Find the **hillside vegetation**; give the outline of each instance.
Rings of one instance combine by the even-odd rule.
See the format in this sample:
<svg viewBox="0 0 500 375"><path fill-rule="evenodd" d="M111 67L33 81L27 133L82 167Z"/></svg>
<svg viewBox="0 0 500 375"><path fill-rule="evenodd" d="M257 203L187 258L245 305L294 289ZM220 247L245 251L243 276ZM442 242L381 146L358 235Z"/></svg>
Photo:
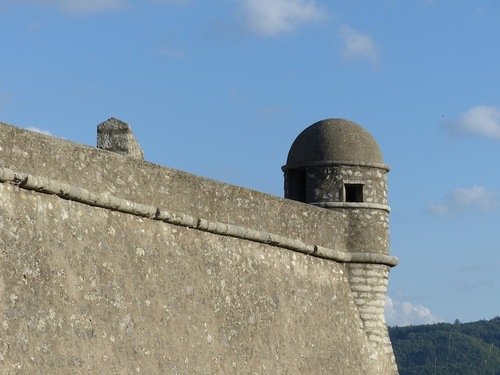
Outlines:
<svg viewBox="0 0 500 375"><path fill-rule="evenodd" d="M457 321L453 324L446 323L401 327L388 327L400 375L500 375L500 316L493 319L469 323L461 323Z"/></svg>

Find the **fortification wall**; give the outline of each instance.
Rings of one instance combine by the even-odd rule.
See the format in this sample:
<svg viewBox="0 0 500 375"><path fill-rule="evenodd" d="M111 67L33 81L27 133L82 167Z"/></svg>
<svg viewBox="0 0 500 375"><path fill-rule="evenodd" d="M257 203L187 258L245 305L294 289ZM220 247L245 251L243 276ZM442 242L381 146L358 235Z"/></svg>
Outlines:
<svg viewBox="0 0 500 375"><path fill-rule="evenodd" d="M0 166L6 167L15 171L44 177L83 188L93 192L113 195L139 203L155 206L209 220L243 226L278 234L326 247L333 247L340 251L346 251L345 245L340 241L344 236L347 225L342 216L330 213L325 210L212 180L114 153L52 137L0 123Z"/></svg>
<svg viewBox="0 0 500 375"><path fill-rule="evenodd" d="M341 258L343 222L329 211L208 180L141 161L0 124L0 367L6 374L129 373L203 374L236 373L397 374L391 355L378 352L365 329L349 283L349 271L346 263L323 258Z"/></svg>

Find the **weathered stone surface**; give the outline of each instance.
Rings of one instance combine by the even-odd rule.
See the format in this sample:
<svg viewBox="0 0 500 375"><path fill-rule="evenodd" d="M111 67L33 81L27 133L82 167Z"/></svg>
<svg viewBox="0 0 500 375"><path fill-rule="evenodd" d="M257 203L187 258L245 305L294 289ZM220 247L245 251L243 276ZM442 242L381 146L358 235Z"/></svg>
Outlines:
<svg viewBox="0 0 500 375"><path fill-rule="evenodd" d="M286 169L295 168L314 163L324 163L325 161L346 162L366 164L374 164L385 165L381 152L375 139L361 126L351 121L343 119L326 119L317 122L305 129L296 139L292 145L287 160Z"/></svg>
<svg viewBox="0 0 500 375"><path fill-rule="evenodd" d="M383 333L379 315L379 287L386 285L388 266L372 264L368 267L325 259L291 250L278 244L281 238L312 245L316 252L349 252L343 237L349 228L341 211L327 210L223 184L145 162L0 124L0 165L5 166L0 185L0 367L5 374L103 374L126 373L207 374L237 373L320 374L396 374L390 343ZM351 285L370 285L368 296L351 292ZM243 234L240 238L223 235L224 231ZM86 199L76 201L67 198L79 194ZM359 302L368 307L360 313ZM256 241L265 232L268 239Z"/></svg>
<svg viewBox="0 0 500 375"><path fill-rule="evenodd" d="M342 239L347 224L341 215L335 215L323 209L222 183L133 158L126 158L113 152L102 152L102 150L33 132L0 123L0 160L4 160L4 166L13 170L47 178L77 186L98 193L107 193L139 203L155 206L215 221L250 227L274 233L327 247L334 247L340 250L345 250L345 246L338 241Z"/></svg>
<svg viewBox="0 0 500 375"><path fill-rule="evenodd" d="M103 149L132 157L143 160L144 158L144 154L142 149L132 133L130 126L126 123L115 118L111 118L106 121L98 125L97 132L97 147Z"/></svg>
<svg viewBox="0 0 500 375"><path fill-rule="evenodd" d="M368 359L373 352L364 332L350 293L344 265L268 246L249 243L120 213L113 212L22 189L16 186L0 184L2 248L0 287L2 292L0 348L4 348L0 361L8 373L84 373L88 371L110 373L179 373L192 374L215 373L295 373L380 374L381 364Z"/></svg>

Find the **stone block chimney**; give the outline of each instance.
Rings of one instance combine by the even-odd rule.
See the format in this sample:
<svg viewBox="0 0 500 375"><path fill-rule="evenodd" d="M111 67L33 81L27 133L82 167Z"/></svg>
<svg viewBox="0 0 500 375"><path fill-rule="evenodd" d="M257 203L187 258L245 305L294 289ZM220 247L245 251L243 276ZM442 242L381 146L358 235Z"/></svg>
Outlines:
<svg viewBox="0 0 500 375"><path fill-rule="evenodd" d="M144 153L142 149L134 136L130 127L128 124L118 119L112 117L106 121L98 125L97 130L97 147L103 149L139 159L144 160Z"/></svg>

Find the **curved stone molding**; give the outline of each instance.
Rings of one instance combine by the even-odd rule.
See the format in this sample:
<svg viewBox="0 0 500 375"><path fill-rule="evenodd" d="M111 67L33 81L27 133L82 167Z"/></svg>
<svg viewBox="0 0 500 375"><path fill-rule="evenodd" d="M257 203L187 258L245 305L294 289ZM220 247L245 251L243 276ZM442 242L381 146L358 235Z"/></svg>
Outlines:
<svg viewBox="0 0 500 375"><path fill-rule="evenodd" d="M231 224L211 221L182 213L175 213L149 205L141 204L107 194L92 192L86 189L46 178L23 173L19 173L4 167L0 167L0 182L15 184L24 189L43 193L56 195L63 199L75 201L85 204L133 215L163 221L170 224L182 226L216 234L233 237L270 245L342 263L352 263L383 264L391 267L398 264L398 259L393 256L375 253L348 253L316 245L306 244L299 240L286 237L272 233L266 232ZM372 204L364 204L356 203L371 208L380 208ZM351 208L354 203L349 203Z"/></svg>
<svg viewBox="0 0 500 375"><path fill-rule="evenodd" d="M386 171L390 171L390 166L382 163L364 162L359 162L336 160L327 160L325 161L309 161L306 163L298 163L291 165L285 165L281 168L283 172L288 171L286 170L293 169L302 168L314 166L314 167L333 166L352 166L369 167L381 169Z"/></svg>
<svg viewBox="0 0 500 375"><path fill-rule="evenodd" d="M309 204L319 207L324 208L350 208L373 209L378 209L387 211L389 214L390 208L388 205L376 203L364 202L314 202Z"/></svg>

